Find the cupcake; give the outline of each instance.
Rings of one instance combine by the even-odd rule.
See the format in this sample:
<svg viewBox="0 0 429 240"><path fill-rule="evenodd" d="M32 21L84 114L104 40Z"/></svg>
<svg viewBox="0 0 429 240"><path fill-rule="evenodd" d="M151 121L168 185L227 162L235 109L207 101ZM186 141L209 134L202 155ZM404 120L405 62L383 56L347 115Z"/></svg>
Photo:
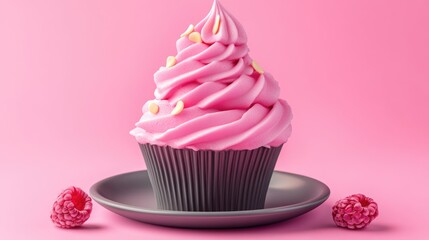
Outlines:
<svg viewBox="0 0 429 240"><path fill-rule="evenodd" d="M272 75L262 69L249 55L246 33L240 23L215 0L209 14L195 26L191 24L176 42L177 54L166 58L166 66L161 67L154 75L156 86L155 99L147 101L142 108L143 115L131 132L138 142L143 155L159 209L183 211L234 211L259 209L263 208L269 184L279 153L291 134L291 109L285 100L279 98L280 89L277 82Z"/></svg>

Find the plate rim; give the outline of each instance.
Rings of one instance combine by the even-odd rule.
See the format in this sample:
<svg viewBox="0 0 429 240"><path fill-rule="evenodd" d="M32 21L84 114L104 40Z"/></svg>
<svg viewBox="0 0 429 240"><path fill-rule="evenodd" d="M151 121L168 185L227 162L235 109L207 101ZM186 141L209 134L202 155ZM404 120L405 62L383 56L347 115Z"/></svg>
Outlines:
<svg viewBox="0 0 429 240"><path fill-rule="evenodd" d="M252 210L232 211L214 211L210 212L184 211L177 211L156 209L158 210L137 207L111 200L101 195L98 191L99 186L108 181L121 176L136 174L142 172L147 172L147 169L135 171L127 172L111 176L101 180L92 185L89 192L92 198L101 205L111 207L121 210L130 211L138 213L158 215L173 216L203 217L232 217L236 216L238 217L250 215L267 215L286 212L312 206L318 206L329 198L330 194L330 190L328 186L319 180L299 174L275 170L273 174L290 175L299 178L304 178L319 184L323 189L320 194L305 201L298 203L277 207Z"/></svg>

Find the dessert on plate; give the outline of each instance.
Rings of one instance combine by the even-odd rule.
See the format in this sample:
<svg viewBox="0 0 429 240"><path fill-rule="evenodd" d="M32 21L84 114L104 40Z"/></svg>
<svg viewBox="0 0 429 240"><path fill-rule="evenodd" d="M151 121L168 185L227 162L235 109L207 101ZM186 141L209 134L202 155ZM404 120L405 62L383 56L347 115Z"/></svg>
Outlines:
<svg viewBox="0 0 429 240"><path fill-rule="evenodd" d="M191 24L176 42L177 54L166 57L166 65L161 67L154 75L156 85L155 98L146 102L143 107L143 115L131 132L138 142L145 160L151 183L156 197L158 208L166 210L189 211L231 211L259 209L263 208L269 184L279 153L291 134L291 110L287 102L279 97L280 88L277 81L250 57L246 34L240 23L215 0L209 14L195 26Z"/></svg>

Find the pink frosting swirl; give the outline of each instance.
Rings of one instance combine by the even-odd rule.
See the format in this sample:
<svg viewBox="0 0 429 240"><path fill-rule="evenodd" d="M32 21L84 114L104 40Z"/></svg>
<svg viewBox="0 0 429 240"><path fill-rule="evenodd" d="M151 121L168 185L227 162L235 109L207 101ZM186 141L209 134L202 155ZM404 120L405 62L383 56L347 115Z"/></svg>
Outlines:
<svg viewBox="0 0 429 240"><path fill-rule="evenodd" d="M279 98L280 89L277 82L268 72L258 73L252 65L253 61L248 54L247 37L242 25L215 0L209 14L195 26L194 31L200 33L202 42L198 43L192 41L186 36L180 38L177 42L177 52L175 65L171 67L161 67L154 75L156 86L155 95L156 99L147 102L143 108L143 115L131 133L141 143L148 143L160 145L168 145L176 148L207 149L215 150L236 149L253 149L263 146L267 147L278 146L286 142L291 133L291 123L292 115L290 107L285 100ZM177 115L170 114L179 100L184 102L185 107L181 113ZM156 103L159 107L159 112L154 114L149 111L149 103ZM216 19L220 19L218 32L213 33L213 29L216 23Z"/></svg>

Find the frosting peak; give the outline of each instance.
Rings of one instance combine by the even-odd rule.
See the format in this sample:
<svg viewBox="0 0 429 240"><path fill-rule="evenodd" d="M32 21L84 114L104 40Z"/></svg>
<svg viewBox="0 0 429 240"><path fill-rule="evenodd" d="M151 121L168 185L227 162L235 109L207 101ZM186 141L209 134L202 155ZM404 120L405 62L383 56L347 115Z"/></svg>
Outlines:
<svg viewBox="0 0 429 240"><path fill-rule="evenodd" d="M247 43L247 36L242 26L235 18L235 17L228 13L220 3L216 0L214 0L212 7L208 15L201 21L196 25L195 30L201 33L202 39L205 42L210 44L211 43L218 42L226 45L233 44L239 45ZM219 22L218 27L218 31L213 31L216 25L216 22Z"/></svg>

